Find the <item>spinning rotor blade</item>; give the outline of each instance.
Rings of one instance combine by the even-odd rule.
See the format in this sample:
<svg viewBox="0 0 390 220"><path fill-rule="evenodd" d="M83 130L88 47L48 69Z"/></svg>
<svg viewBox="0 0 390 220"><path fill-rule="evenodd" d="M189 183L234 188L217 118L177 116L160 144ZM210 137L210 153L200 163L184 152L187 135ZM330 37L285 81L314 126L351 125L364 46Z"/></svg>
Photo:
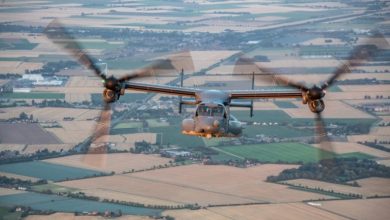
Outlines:
<svg viewBox="0 0 390 220"><path fill-rule="evenodd" d="M182 70L188 72L194 72L195 69L191 55L189 51L183 51L163 59L159 59L149 66L140 69L133 72L122 77L117 80L121 83L132 79L145 77L156 76L160 73L164 71L172 72L171 71L179 72Z"/></svg>
<svg viewBox="0 0 390 220"><path fill-rule="evenodd" d="M87 152L83 158L83 162L89 165L97 167L103 167L106 162L106 155L108 151L109 134L111 125L111 104L104 102L104 108L101 112L100 116L94 131L90 146L88 146Z"/></svg>
<svg viewBox="0 0 390 220"><path fill-rule="evenodd" d="M169 56L168 59L171 63L174 68L177 72L181 72L183 70L184 72L191 73L195 72L195 66L192 57L191 52L188 50L180 52L179 52Z"/></svg>
<svg viewBox="0 0 390 220"><path fill-rule="evenodd" d="M377 34L378 38L370 38L367 42L362 45L358 46L354 49L352 51L346 62L342 63L339 67L337 67L332 76L322 85L322 89L325 89L331 86L334 82L337 79L342 75L346 73L350 73L351 72L351 68L359 65L368 60L369 58L374 56L374 50L377 48L373 48L372 45L377 44L387 48L389 47L389 45L384 36L378 33ZM371 44L371 47L367 46Z"/></svg>
<svg viewBox="0 0 390 220"><path fill-rule="evenodd" d="M160 60L158 61L157 61L153 64L145 68L143 68L139 70L137 70L118 79L119 82L123 82L128 81L135 78L141 78L145 77L156 76L158 70L165 69L168 67L172 67L172 66L169 60Z"/></svg>
<svg viewBox="0 0 390 220"><path fill-rule="evenodd" d="M90 56L84 51L79 43L69 34L61 23L56 19L55 19L45 28L44 32L47 37L53 42L70 53L74 57L83 65L87 68L92 70L95 74L104 80L107 78L94 63Z"/></svg>
<svg viewBox="0 0 390 220"><path fill-rule="evenodd" d="M233 71L233 73L238 74L251 74L253 73L258 74L263 73L255 63L254 59L246 57L242 54L240 56L235 63Z"/></svg>
<svg viewBox="0 0 390 220"><path fill-rule="evenodd" d="M329 152L334 153L333 148L329 139L321 113L317 113L315 114L316 116L315 120L316 124L316 136L317 138L316 143L320 145L319 146L321 150L319 154L319 160L332 159L330 158L329 157Z"/></svg>
<svg viewBox="0 0 390 220"><path fill-rule="evenodd" d="M299 89L308 90L308 88L303 84L296 82L290 80L286 78L279 75L272 70L257 64L256 64L255 60L251 58L245 57L242 54L236 62L235 65L233 72L235 73L246 74L252 73L259 74L262 76L261 80L274 84L280 85L284 85Z"/></svg>

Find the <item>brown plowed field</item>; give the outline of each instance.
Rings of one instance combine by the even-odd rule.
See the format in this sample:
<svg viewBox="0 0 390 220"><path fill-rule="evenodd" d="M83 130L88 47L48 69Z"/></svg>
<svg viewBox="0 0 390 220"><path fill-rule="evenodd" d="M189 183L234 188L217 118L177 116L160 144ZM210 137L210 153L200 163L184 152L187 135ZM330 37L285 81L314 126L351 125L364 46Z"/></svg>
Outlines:
<svg viewBox="0 0 390 220"><path fill-rule="evenodd" d="M59 144L62 142L52 134L50 132L46 131L39 126L39 124L34 124L18 123L14 124L8 123L0 123L0 137L1 143L20 144Z"/></svg>
<svg viewBox="0 0 390 220"><path fill-rule="evenodd" d="M271 175L275 175L285 169L296 167L295 165L275 165L269 164L244 169L225 166L214 166L192 165L153 170L151 171L81 180L69 181L60 183L60 185L66 186L70 186L81 189L86 192L104 198L115 199L120 193L120 198L126 201L138 202L140 198L144 202L148 204L160 204L171 205L181 203L197 203L201 205L218 204L232 204L258 202L295 202L309 199L332 198L328 196L313 193L294 190L282 185L264 182L267 176Z"/></svg>

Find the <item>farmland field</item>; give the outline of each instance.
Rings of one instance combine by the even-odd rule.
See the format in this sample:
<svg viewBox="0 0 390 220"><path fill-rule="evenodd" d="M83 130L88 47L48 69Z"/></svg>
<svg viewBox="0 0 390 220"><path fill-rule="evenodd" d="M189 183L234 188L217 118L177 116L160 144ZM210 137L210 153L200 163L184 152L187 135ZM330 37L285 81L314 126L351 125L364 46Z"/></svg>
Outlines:
<svg viewBox="0 0 390 220"><path fill-rule="evenodd" d="M169 126L169 123L167 122L156 119L148 119L147 122L149 127L165 127Z"/></svg>
<svg viewBox="0 0 390 220"><path fill-rule="evenodd" d="M333 150L335 153L340 154L344 154L358 152L375 157L384 158L390 157L390 153L380 150L376 149L356 143L346 142L332 142ZM312 146L319 147L316 143Z"/></svg>
<svg viewBox="0 0 390 220"><path fill-rule="evenodd" d="M142 128L142 122L122 122L118 124L112 129L119 129L134 128Z"/></svg>
<svg viewBox="0 0 390 220"><path fill-rule="evenodd" d="M177 145L181 147L187 148L191 148L195 147L204 146L204 144L201 138L200 137L192 136L185 135L181 133L181 127L177 125L172 125L168 127L156 127L150 128L150 132L157 133L158 135L162 135L163 135L162 139L164 145L170 144L171 145ZM158 140L162 140L160 136L156 139Z"/></svg>
<svg viewBox="0 0 390 220"><path fill-rule="evenodd" d="M378 195L379 196L390 196L390 187L388 187L390 183L390 179L386 178L371 177L371 178L360 179L355 181L360 185L360 187L356 187L344 185L318 181L317 180L301 179L290 180L286 182L296 185L300 185L304 187L307 186L311 188L319 187L325 190L332 190L335 192L339 192L347 194L351 193L356 194L360 194L365 197Z"/></svg>
<svg viewBox="0 0 390 220"><path fill-rule="evenodd" d="M8 39L0 38L0 49L3 50L31 50L37 46L39 44L34 43L30 43L27 39Z"/></svg>
<svg viewBox="0 0 390 220"><path fill-rule="evenodd" d="M17 118L24 111L28 116L33 115L33 119L38 119L39 122L52 121L63 121L64 117L68 117L72 118L76 121L90 120L99 116L100 110L90 109L79 109L71 108L49 107L40 108L36 107L20 107L16 108L0 108L0 119L6 119Z"/></svg>
<svg viewBox="0 0 390 220"><path fill-rule="evenodd" d="M24 193L24 191L16 190L17 189L12 189L0 187L0 196L11 195L15 194Z"/></svg>
<svg viewBox="0 0 390 220"><path fill-rule="evenodd" d="M368 134L365 134L361 135L350 135L346 138L348 138L348 142L352 142L355 143L368 141L369 142L376 142L374 141L381 142L389 142L390 140L390 136L388 135L376 135Z"/></svg>
<svg viewBox="0 0 390 220"><path fill-rule="evenodd" d="M384 198L382 199L356 200L350 201L346 200L342 201L333 201L323 202L321 208L323 210L342 215L347 216L351 219L368 219L387 220L389 216L390 202L390 198Z"/></svg>
<svg viewBox="0 0 390 220"><path fill-rule="evenodd" d="M19 99L63 99L65 98L65 94L63 93L46 93L36 92L32 92L30 93L4 93L0 95L0 98Z"/></svg>
<svg viewBox="0 0 390 220"><path fill-rule="evenodd" d="M97 169L103 172L109 172L113 171L117 173L126 172L132 170L132 169L137 170L147 169L160 165L168 164L171 159L167 158L163 158L155 155L133 154L129 153L117 153L113 154L106 154L106 162L103 167L98 167L90 166L83 162L83 155L75 155L44 160L46 162L51 164L55 164L67 166L71 166L86 169ZM99 155L92 155L87 156L90 157L95 157L95 160L99 158Z"/></svg>
<svg viewBox="0 0 390 220"><path fill-rule="evenodd" d="M36 178L28 176L24 176L12 173L2 172L0 172L0 176L5 176L5 177L18 179L25 180L36 181L40 179L38 178Z"/></svg>
<svg viewBox="0 0 390 220"><path fill-rule="evenodd" d="M123 214L144 215L158 215L162 211L158 209L141 208L129 206L121 205L92 201L77 199L75 199L53 195L38 194L36 193L29 192L25 193L17 194L10 195L0 196L0 206L11 207L17 205L28 206L33 209L42 210L53 210L61 212L69 212L98 211L103 212L107 210L116 211L121 210Z"/></svg>
<svg viewBox="0 0 390 220"><path fill-rule="evenodd" d="M258 111L254 111L254 116L251 118L248 112L249 111L232 111L232 114L241 121L247 121L266 122L277 122L288 121L292 118L291 117L281 110L256 110Z"/></svg>
<svg viewBox="0 0 390 220"><path fill-rule="evenodd" d="M147 133L140 132L138 133L122 134L118 134L114 135L112 134L104 136L102 136L111 142L117 144L125 146L123 147L127 146L127 149L134 147L135 142L139 142L146 141L146 142L154 144L156 141L156 134L154 133ZM117 146L112 146L115 147Z"/></svg>
<svg viewBox="0 0 390 220"><path fill-rule="evenodd" d="M135 147L135 143L144 141L148 143L155 144L156 142L157 134L153 133L131 133L129 134L125 133L123 134L119 134L115 135L111 134L106 138L110 141L116 145L111 148L121 150L125 150L129 151L130 149Z"/></svg>
<svg viewBox="0 0 390 220"><path fill-rule="evenodd" d="M41 128L38 124L31 124L21 123L17 124L5 123L0 123L0 139L1 143L6 144L59 144L61 143L55 136Z"/></svg>
<svg viewBox="0 0 390 220"><path fill-rule="evenodd" d="M314 219L323 220L335 219L344 220L348 219L338 215L301 203L289 203L287 204L273 204L255 205L241 206L215 207L197 210L171 210L163 212L163 214L172 216L176 219L196 220L200 219L225 220L236 219L249 220L268 219L272 220L285 219L293 219L310 220Z"/></svg>
<svg viewBox="0 0 390 220"><path fill-rule="evenodd" d="M288 138L293 138L306 137L313 136L314 134L314 130L312 129L299 129L291 127L274 125L249 125L251 126L246 126L243 133L249 136L250 137L254 137L257 135L263 135L271 137Z"/></svg>
<svg viewBox="0 0 390 220"><path fill-rule="evenodd" d="M276 103L274 104L281 108L296 108L298 107L294 104L290 102L286 101L277 101L273 102Z"/></svg>
<svg viewBox="0 0 390 220"><path fill-rule="evenodd" d="M10 208L0 207L0 217L5 220L12 219L21 219L21 213L12 212L11 213Z"/></svg>
<svg viewBox="0 0 390 220"><path fill-rule="evenodd" d="M63 143L70 144L77 144L83 141L89 136L91 135L95 127L96 123L96 122L92 120L87 120L89 121L63 121L59 122L59 123L61 127L45 128L48 131L56 135Z"/></svg>
<svg viewBox="0 0 390 220"><path fill-rule="evenodd" d="M93 216L90 217L82 216L75 215L74 213L68 213L56 212L56 213L49 215L30 215L24 218L27 220L51 220L56 219L75 220L94 220L97 218ZM146 216L132 215L127 215L125 216L116 218L116 219L125 220L150 220L150 218Z"/></svg>
<svg viewBox="0 0 390 220"><path fill-rule="evenodd" d="M371 115L360 110L354 108L350 106L339 101L327 100L325 100L326 106L326 111L323 112L323 116L324 118L341 119L373 119L375 118ZM313 118L313 114L309 109L307 105L301 105L303 104L299 101L295 101L292 103L298 107L299 108L292 108L284 109L285 113L287 113L290 117L295 118Z"/></svg>
<svg viewBox="0 0 390 220"><path fill-rule="evenodd" d="M230 204L254 202L285 202L300 201L312 198L334 198L323 195L308 192L304 192L293 190L281 185L264 182L267 176L278 173L285 169L296 167L295 165L274 165L268 164L245 169L225 166L213 166L191 165L161 169L143 172L90 179L78 180L62 182L57 184L67 187L74 187L80 189L88 194L110 198L114 198L119 197L126 201L136 201L140 200L150 204L164 204L168 205L177 204L192 204L197 203L202 205L215 204ZM245 179L245 184L243 185L242 179Z"/></svg>
<svg viewBox="0 0 390 220"><path fill-rule="evenodd" d="M283 161L292 163L303 162L313 162L317 161L321 150L319 150L309 145L298 143L276 143L272 144L245 145L237 146L217 147L222 151L235 155L246 158L256 159L260 161L267 162L272 162ZM331 157L334 155L331 153L325 152L321 154L326 156L324 157Z"/></svg>
<svg viewBox="0 0 390 220"><path fill-rule="evenodd" d="M86 169L73 167L61 165L53 164L45 162L37 161L30 162L26 162L9 164L0 165L0 171L10 173L12 173L25 176L29 176L41 179L45 179L49 180L58 181L67 179L80 178L88 176L100 175L98 174L102 173L97 171Z"/></svg>
<svg viewBox="0 0 390 220"><path fill-rule="evenodd" d="M99 39L81 39L77 41L80 42L80 46L83 48L88 49L93 49L102 50L111 49L115 49L123 45L123 42L111 42Z"/></svg>

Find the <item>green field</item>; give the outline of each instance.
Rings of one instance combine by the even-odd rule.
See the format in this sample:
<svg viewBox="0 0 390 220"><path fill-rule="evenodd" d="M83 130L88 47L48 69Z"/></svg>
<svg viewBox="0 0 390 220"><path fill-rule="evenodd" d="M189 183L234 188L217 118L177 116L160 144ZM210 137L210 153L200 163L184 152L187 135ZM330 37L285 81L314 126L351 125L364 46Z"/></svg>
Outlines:
<svg viewBox="0 0 390 220"><path fill-rule="evenodd" d="M35 48L38 44L36 43L31 43L26 39L0 39L0 49L3 50L31 50Z"/></svg>
<svg viewBox="0 0 390 220"><path fill-rule="evenodd" d="M65 99L65 94L63 93L47 93L35 92L32 92L28 93L4 93L0 95L0 98L19 99Z"/></svg>
<svg viewBox="0 0 390 220"><path fill-rule="evenodd" d="M143 126L142 122L122 122L124 123L120 123L116 125L113 129L121 129L136 128L142 128Z"/></svg>
<svg viewBox="0 0 390 220"><path fill-rule="evenodd" d="M213 155L211 156L211 160L214 161L220 162L225 161L243 161L243 159L242 158L231 155L224 153L219 153L215 155Z"/></svg>
<svg viewBox="0 0 390 220"><path fill-rule="evenodd" d="M237 146L217 147L222 151L236 155L242 157L252 159L256 159L263 162L271 162L271 163L280 161L292 163L303 162L314 162L318 160L319 150L309 145L298 143L274 143L270 144L246 145ZM326 152L323 152L324 155L331 157L334 154Z"/></svg>
<svg viewBox="0 0 390 220"><path fill-rule="evenodd" d="M12 220L21 219L21 213L15 212L11 212L10 209L11 208L1 207L0 208L0 220Z"/></svg>
<svg viewBox="0 0 390 220"><path fill-rule="evenodd" d="M0 165L0 171L10 173L26 176L35 177L40 179L44 179L48 180L57 181L69 179L73 179L86 177L90 177L96 175L100 175L102 172L91 170L66 166L55 164L39 161L33 161L31 162L27 162L15 163Z"/></svg>
<svg viewBox="0 0 390 220"><path fill-rule="evenodd" d="M297 106L291 102L287 101L275 101L274 104L281 108L297 108Z"/></svg>
<svg viewBox="0 0 390 220"><path fill-rule="evenodd" d="M148 119L146 120L148 125L150 128L157 127L165 127L169 126L169 123L165 121L162 121L158 119Z"/></svg>
<svg viewBox="0 0 390 220"><path fill-rule="evenodd" d="M139 129L137 128L115 128L110 130L110 135L116 135L125 134L129 134L138 133L139 131Z"/></svg>
<svg viewBox="0 0 390 220"><path fill-rule="evenodd" d="M250 118L249 111L232 111L231 114L235 116L238 120L243 121L247 121L268 122L280 122L287 121L291 120L291 117L283 111L281 110L255 110L254 112L254 116Z"/></svg>
<svg viewBox="0 0 390 220"><path fill-rule="evenodd" d="M244 130L243 129L243 134L248 136L250 137L254 137L257 135L263 135L271 137L288 138L293 138L302 137L313 136L314 134L314 129L300 129L291 127L275 125L267 126L256 126L252 125L250 126L246 126Z"/></svg>
<svg viewBox="0 0 390 220"><path fill-rule="evenodd" d="M123 214L141 215L150 216L159 216L162 210L160 209L144 208L129 206L93 201L86 200L76 199L54 195L50 195L29 192L25 193L2 196L0 196L0 206L5 207L12 207L17 205L28 206L36 210L49 210L61 212L71 212L96 211L103 212L107 210L116 212L119 210L121 210Z"/></svg>
<svg viewBox="0 0 390 220"><path fill-rule="evenodd" d="M160 141L160 136L162 133L163 137L163 144L166 145L168 144L173 145L177 145L184 148L192 148L202 146L206 146L200 137L185 135L181 133L181 127L178 125L171 125L173 126L165 127L160 127L150 128L150 132L156 133L160 133L158 138L156 139Z"/></svg>
<svg viewBox="0 0 390 220"><path fill-rule="evenodd" d="M181 126L178 124L166 126L156 126L158 124L153 124L156 125L149 128L149 132L156 133L158 134L157 140L160 141L162 136L163 143L161 144L168 145L176 145L185 148L190 148L202 146L202 148L205 144L200 137L192 136L185 135L181 133ZM110 131L110 135L124 134L135 133L139 132L138 128L125 128L126 125L121 123L120 127L116 127ZM151 119L152 121L157 119Z"/></svg>
<svg viewBox="0 0 390 220"><path fill-rule="evenodd" d="M318 162L320 154L322 158L343 157L372 158L372 156L357 152L336 155L336 154L319 149L306 144L298 143L273 143L271 144L243 145L239 146L231 146L217 147L220 151L226 154L231 158L231 155L235 155L239 157L258 160L262 162L271 162L269 163L281 162L296 163L301 162L305 163L312 162Z"/></svg>

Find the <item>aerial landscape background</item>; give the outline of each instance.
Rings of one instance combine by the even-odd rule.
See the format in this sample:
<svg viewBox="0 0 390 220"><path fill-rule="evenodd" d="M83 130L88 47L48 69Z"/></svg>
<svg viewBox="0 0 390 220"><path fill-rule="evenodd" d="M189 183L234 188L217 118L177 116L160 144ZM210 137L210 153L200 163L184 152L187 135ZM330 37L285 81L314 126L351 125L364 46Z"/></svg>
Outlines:
<svg viewBox="0 0 390 220"><path fill-rule="evenodd" d="M390 4L386 1L368 1L244 0L105 0L61 1L55 0L31 1L2 0L0 7L0 219L44 219L103 216L130 219L386 219L390 214L390 19ZM323 115L326 131L334 151L322 149L316 139L314 115L300 99L259 99L254 101L254 117L244 108L232 108L231 112L245 127L242 137L209 139L181 134L182 119L192 117L194 106L185 106L179 115L179 97L170 95L128 91L113 105L110 131L104 137L108 154L89 154L85 161L86 149L96 131L103 104L102 93L104 88L102 81L61 47L51 41L45 34L46 27L53 21L60 22L71 37L92 57L95 64L108 75L119 77L148 66L159 60L169 60L169 65L155 69L151 76L135 79L136 82L180 86L180 71L184 73L184 87L226 90L251 90L251 76L255 74L255 89L267 91L292 91L290 87L276 83L270 74L262 71L258 67L263 67L280 76L309 85L319 85L331 76L336 69L351 57L356 48L365 48L369 53L368 59L352 67L327 90ZM324 155L337 165L330 167L320 161Z"/></svg>

